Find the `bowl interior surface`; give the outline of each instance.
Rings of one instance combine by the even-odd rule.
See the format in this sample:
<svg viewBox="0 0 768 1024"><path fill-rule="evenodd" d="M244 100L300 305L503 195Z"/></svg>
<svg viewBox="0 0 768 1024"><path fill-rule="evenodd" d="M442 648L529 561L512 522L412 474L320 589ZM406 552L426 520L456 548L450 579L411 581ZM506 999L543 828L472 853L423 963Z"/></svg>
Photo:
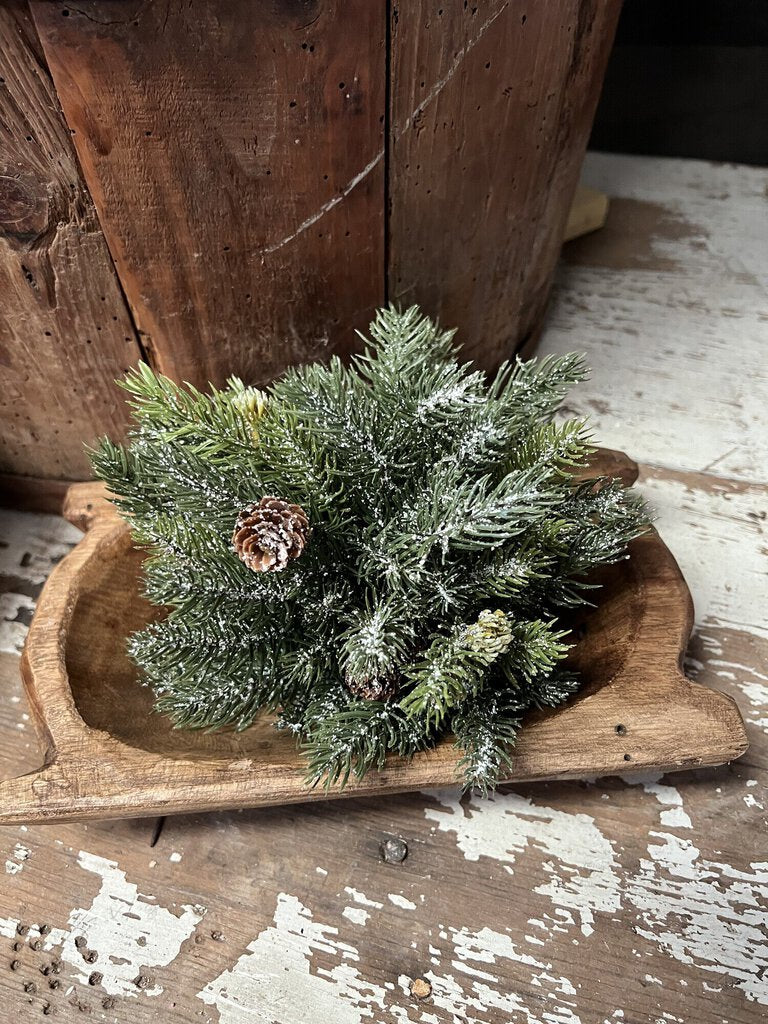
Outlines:
<svg viewBox="0 0 768 1024"><path fill-rule="evenodd" d="M161 615L142 595L141 572L144 553L127 544L112 557L92 560L74 609L65 647L66 670L77 711L88 726L104 731L129 746L170 757L240 759L265 757L288 764L296 761L296 742L289 734L275 730L268 715L243 732L230 731L206 732L175 729L168 718L154 711L152 691L140 682L138 671L126 652L126 637ZM597 607L581 609L567 618L576 644L567 661L580 673L584 685L570 703L577 703L610 683L621 671L634 646L643 611L643 591L635 557L601 570L594 578L602 587L591 595ZM540 718L557 712L550 710L530 716Z"/></svg>

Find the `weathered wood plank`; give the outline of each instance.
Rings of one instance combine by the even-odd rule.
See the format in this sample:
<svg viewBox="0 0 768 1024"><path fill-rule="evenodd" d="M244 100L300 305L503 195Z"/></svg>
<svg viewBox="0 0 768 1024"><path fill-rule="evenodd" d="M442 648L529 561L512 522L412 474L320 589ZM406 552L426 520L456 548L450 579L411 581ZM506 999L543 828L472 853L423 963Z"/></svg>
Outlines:
<svg viewBox="0 0 768 1024"><path fill-rule="evenodd" d="M541 352L583 350L592 369L591 381L574 396L569 408L591 417L602 443L628 450L639 462L757 483L768 482L768 435L765 429L768 387L765 353L768 348L768 312L765 287L765 200L768 172L762 168L590 153L584 165L584 181L611 196L608 220L603 230L566 246Z"/></svg>
<svg viewBox="0 0 768 1024"><path fill-rule="evenodd" d="M393 6L389 251L389 292L392 299L417 303L458 329L466 354L485 367L493 367L530 339L540 327L599 92L620 6L615 0L555 0L546 4L531 4L518 0L478 0L471 4L414 2Z"/></svg>
<svg viewBox="0 0 768 1024"><path fill-rule="evenodd" d="M138 343L91 200L82 179L72 144L25 5L15 0L0 5L0 121L3 137L0 165L0 357L3 368L3 386L0 398L0 471L79 480L90 475L81 445L104 432L120 435L128 418L121 402L116 401L112 381L139 358Z"/></svg>
<svg viewBox="0 0 768 1024"><path fill-rule="evenodd" d="M185 4L88 0L75 6L44 2L31 5L64 110L131 307L153 362L163 371L203 386L235 374L263 383L289 364L351 349L354 329L367 325L370 312L383 298L383 133L385 78L385 5L358 0L268 4L198 0Z"/></svg>

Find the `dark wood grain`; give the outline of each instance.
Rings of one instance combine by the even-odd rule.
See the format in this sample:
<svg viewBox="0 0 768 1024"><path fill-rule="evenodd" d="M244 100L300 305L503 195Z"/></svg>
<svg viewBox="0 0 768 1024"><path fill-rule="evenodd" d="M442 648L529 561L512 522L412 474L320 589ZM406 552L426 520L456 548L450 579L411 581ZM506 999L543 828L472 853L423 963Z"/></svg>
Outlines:
<svg viewBox="0 0 768 1024"><path fill-rule="evenodd" d="M417 303L449 325L458 327L465 353L489 369L527 342L541 326L552 277L581 166L620 7L620 0L554 0L534 5L523 0L476 0L471 4L415 1L393 6L391 115L389 289L392 299Z"/></svg>
<svg viewBox="0 0 768 1024"><path fill-rule="evenodd" d="M44 753L45 765L39 772L0 784L0 823L96 817L116 817L292 803L339 795L339 791L307 790L306 767L292 736L275 730L268 716L243 731L196 732L174 729L166 717L153 714L151 695L141 684L125 650L125 638L161 613L141 597L141 568L145 552L133 547L128 527L104 499L100 485L79 485L65 510L78 523L93 521L88 536L53 572L41 596L24 651L22 667L33 719ZM576 697L558 709L529 715L517 742L507 778L518 781L610 774L631 767L658 770L719 764L739 756L746 748L743 724L733 701L687 680L678 667L693 624L690 594L672 556L655 532L632 543L630 559L601 572L598 606L580 617L572 659L584 683ZM390 757L383 769L347 786L344 797L387 793L455 783L457 753L449 737L411 761ZM620 453L596 453L594 471L632 477L637 468Z"/></svg>
<svg viewBox="0 0 768 1024"><path fill-rule="evenodd" d="M78 153L145 346L158 369L201 386L238 374L254 382L266 382L288 365L352 348L355 328L364 327L383 295L385 4L361 0L264 3L199 0L183 4L88 0L75 6L44 2L31 5Z"/></svg>
<svg viewBox="0 0 768 1024"><path fill-rule="evenodd" d="M94 208L82 179L71 141L25 5L11 0L0 4L0 104L0 298L0 471L54 478L81 479L90 475L82 444L105 432L120 436L127 421L126 409L118 399L112 381L139 358L139 346Z"/></svg>

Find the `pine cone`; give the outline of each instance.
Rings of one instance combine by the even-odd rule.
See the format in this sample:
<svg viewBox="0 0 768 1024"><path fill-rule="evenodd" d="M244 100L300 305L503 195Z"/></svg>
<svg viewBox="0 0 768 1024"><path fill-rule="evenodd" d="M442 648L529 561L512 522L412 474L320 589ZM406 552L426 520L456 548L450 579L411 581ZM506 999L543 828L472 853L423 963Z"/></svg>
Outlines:
<svg viewBox="0 0 768 1024"><path fill-rule="evenodd" d="M481 611L476 622L468 627L465 636L467 645L471 650L496 657L505 653L510 647L512 640L512 631L508 618L502 610L494 610L486 609Z"/></svg>
<svg viewBox="0 0 768 1024"><path fill-rule="evenodd" d="M398 689L397 677L393 674L385 674L380 676L374 675L357 678L347 675L345 681L348 690L355 696L363 700L378 701L387 701L394 697Z"/></svg>
<svg viewBox="0 0 768 1024"><path fill-rule="evenodd" d="M240 513L236 522L232 540L236 553L248 568L256 572L279 571L285 568L289 560L299 558L308 540L310 533L308 518L300 506L291 504L277 497L265 496L256 504Z"/></svg>

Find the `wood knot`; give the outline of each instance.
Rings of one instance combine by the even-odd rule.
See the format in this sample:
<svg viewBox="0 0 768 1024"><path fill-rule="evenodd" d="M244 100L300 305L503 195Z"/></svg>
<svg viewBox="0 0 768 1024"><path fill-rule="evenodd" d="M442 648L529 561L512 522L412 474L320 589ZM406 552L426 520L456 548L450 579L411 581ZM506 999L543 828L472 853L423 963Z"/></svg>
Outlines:
<svg viewBox="0 0 768 1024"><path fill-rule="evenodd" d="M14 176L0 175L0 231L23 242L32 241L44 233L48 227L50 206L47 195L32 182L26 182Z"/></svg>

